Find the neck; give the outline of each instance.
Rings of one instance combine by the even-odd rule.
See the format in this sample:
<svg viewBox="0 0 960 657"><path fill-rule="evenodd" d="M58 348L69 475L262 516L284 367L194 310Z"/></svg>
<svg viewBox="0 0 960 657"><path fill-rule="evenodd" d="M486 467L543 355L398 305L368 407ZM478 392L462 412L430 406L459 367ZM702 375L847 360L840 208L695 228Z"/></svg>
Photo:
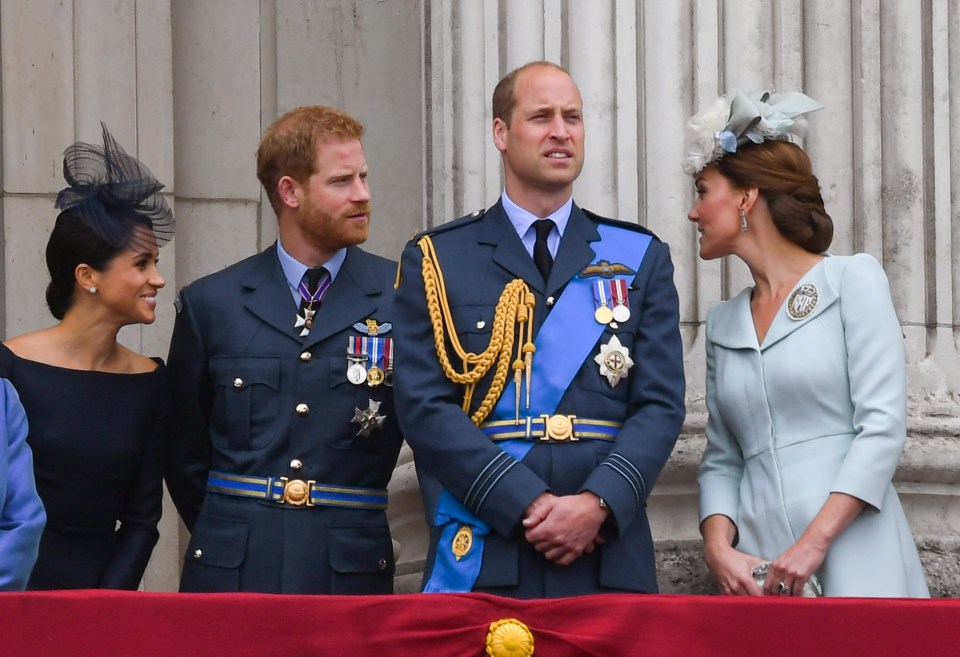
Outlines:
<svg viewBox="0 0 960 657"><path fill-rule="evenodd" d="M78 369L97 370L110 370L112 364L116 363L122 349L116 339L120 326L109 323L82 308L71 308L60 323L50 329L52 343L65 361L65 365Z"/></svg>
<svg viewBox="0 0 960 657"><path fill-rule="evenodd" d="M771 243L765 243L762 248L745 249L745 253L740 256L748 266L756 285L754 297L771 297L778 298L787 294L802 276L824 257L810 252L784 238Z"/></svg>
<svg viewBox="0 0 960 657"><path fill-rule="evenodd" d="M279 231L279 239L285 252L299 262L309 268L314 268L323 265L333 258L336 252L309 243L293 230L285 230L281 227Z"/></svg>
<svg viewBox="0 0 960 657"><path fill-rule="evenodd" d="M572 185L556 190L546 190L526 188L508 179L505 186L506 192L510 199L518 206L540 218L545 218L563 206L572 197Z"/></svg>

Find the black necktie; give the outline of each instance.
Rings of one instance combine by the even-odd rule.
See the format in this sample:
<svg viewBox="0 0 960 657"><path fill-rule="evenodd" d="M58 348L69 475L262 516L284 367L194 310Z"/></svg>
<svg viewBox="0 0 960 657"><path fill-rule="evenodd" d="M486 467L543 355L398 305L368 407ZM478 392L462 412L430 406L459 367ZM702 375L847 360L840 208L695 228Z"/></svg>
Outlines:
<svg viewBox="0 0 960 657"><path fill-rule="evenodd" d="M548 281L553 262L553 258L550 252L547 241L548 236L554 226L554 222L549 219L542 219L534 222L534 228L536 232L536 239L533 250L533 259L536 266L542 275L544 282Z"/></svg>

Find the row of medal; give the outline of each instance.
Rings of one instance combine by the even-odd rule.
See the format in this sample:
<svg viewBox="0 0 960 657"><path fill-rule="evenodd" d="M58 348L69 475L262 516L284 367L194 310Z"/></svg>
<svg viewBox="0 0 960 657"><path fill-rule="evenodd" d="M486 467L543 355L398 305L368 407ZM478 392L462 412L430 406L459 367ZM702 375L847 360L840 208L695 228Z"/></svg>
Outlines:
<svg viewBox="0 0 960 657"><path fill-rule="evenodd" d="M393 342L391 338L368 336L349 336L348 341L347 357L348 363L346 375L349 382L355 385L360 385L365 383L369 386L374 387L384 384L389 386L393 384L394 354Z"/></svg>
<svg viewBox="0 0 960 657"><path fill-rule="evenodd" d="M595 318L598 323L608 325L616 322L623 323L628 321L630 317L630 312L627 280L621 279L615 279L611 280L599 279L593 282L593 292L595 303Z"/></svg>

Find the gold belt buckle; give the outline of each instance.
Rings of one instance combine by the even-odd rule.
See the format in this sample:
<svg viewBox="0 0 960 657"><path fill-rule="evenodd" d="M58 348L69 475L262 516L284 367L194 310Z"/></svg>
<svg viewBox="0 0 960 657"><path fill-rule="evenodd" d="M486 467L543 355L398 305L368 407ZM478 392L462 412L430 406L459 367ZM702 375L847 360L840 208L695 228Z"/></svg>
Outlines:
<svg viewBox="0 0 960 657"><path fill-rule="evenodd" d="M574 435L573 426L573 422L577 417L574 415L542 415L544 426L544 433L542 440L552 440L560 442L571 441L578 441L578 438Z"/></svg>
<svg viewBox="0 0 960 657"><path fill-rule="evenodd" d="M280 480L284 485L281 503L289 504L292 506L314 506L310 499L311 486L316 483L314 480L303 481L298 479L290 480L286 477L281 477Z"/></svg>

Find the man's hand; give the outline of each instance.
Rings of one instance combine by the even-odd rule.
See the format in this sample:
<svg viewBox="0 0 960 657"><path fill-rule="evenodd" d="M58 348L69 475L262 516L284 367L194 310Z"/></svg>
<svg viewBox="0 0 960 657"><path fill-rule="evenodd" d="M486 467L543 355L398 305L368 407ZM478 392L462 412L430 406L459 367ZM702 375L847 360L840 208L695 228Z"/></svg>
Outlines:
<svg viewBox="0 0 960 657"><path fill-rule="evenodd" d="M609 512L599 506L599 498L593 492L585 491L579 494L559 497L546 493L537 498L530 506L526 517L523 522L526 539L547 558L561 565L568 565L583 554L592 552L596 544L604 543L604 539L599 535L599 531Z"/></svg>

